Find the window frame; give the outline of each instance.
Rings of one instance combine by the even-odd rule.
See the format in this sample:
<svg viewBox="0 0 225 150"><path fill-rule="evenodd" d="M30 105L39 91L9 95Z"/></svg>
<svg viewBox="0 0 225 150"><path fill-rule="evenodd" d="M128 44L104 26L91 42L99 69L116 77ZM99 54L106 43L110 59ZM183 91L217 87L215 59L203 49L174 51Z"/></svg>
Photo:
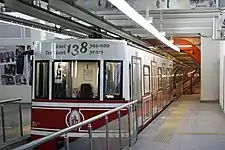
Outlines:
<svg viewBox="0 0 225 150"><path fill-rule="evenodd" d="M143 68L143 80L144 90L144 94L148 94L151 93L151 70L149 65L144 65ZM146 92L145 85L145 77L147 76L149 80L149 91ZM148 70L148 74L145 74L145 68L149 69Z"/></svg>
<svg viewBox="0 0 225 150"><path fill-rule="evenodd" d="M157 63L156 61L152 60L151 63L151 84L152 82L151 86L152 84L151 89L154 94L155 89L156 91L157 89ZM156 72L155 76L153 72L155 70L156 70L155 72ZM155 69L153 69L154 66Z"/></svg>
<svg viewBox="0 0 225 150"><path fill-rule="evenodd" d="M103 100L108 100L113 99L120 100L124 100L123 93L123 60L103 60ZM112 63L121 63L121 68L120 72L121 70L120 79L121 79L120 86L121 87L120 90L120 96L119 94L118 98L106 98L105 95L105 87L106 77L105 79L106 64L107 62Z"/></svg>
<svg viewBox="0 0 225 150"><path fill-rule="evenodd" d="M166 68L166 72L167 80L167 86L169 86L170 82L171 75L170 74L170 68Z"/></svg>
<svg viewBox="0 0 225 150"><path fill-rule="evenodd" d="M51 63L47 60L36 60L35 63L35 72L34 73L36 74L32 75L36 78L34 79L35 81L34 80L35 84L34 86L33 84L34 88L34 99L49 99L49 95L50 83L49 85L50 78L49 73L50 69L49 71L50 67L50 65ZM48 87L47 88L47 95L48 96L44 97L37 96L36 91L37 93L36 89L37 91L37 64L40 63L47 63L48 68L47 72L48 70L47 83Z"/></svg>
<svg viewBox="0 0 225 150"><path fill-rule="evenodd" d="M163 89L163 85L162 76L162 67L158 67L157 71L158 70L157 72L158 76L158 91ZM159 77L161 80L161 86L159 83ZM159 74L159 70L161 70L161 74Z"/></svg>
<svg viewBox="0 0 225 150"><path fill-rule="evenodd" d="M69 62L71 63L76 61L79 62L97 62L98 64L99 71L98 74L98 80L97 85L98 83L98 90L97 88L98 93L97 98L87 99L88 100L100 100L100 73L101 75L100 66L100 60L53 60L51 64L52 66L52 85L51 83L52 89L52 99L69 99L76 100L80 100L80 98L76 98L70 97L72 98L66 97L57 98L53 97L53 87L54 81L53 83L54 77L54 68L55 70L54 63L57 62Z"/></svg>

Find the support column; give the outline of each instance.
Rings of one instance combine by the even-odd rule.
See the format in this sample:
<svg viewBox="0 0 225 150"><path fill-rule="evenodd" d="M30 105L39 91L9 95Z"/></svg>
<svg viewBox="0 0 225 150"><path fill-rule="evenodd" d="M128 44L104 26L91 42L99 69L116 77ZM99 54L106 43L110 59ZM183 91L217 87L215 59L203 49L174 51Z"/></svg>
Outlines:
<svg viewBox="0 0 225 150"><path fill-rule="evenodd" d="M220 45L219 41L214 40L210 37L202 37L201 40L201 101L207 101L205 102L214 101L218 101L219 99L219 73L220 51Z"/></svg>
<svg viewBox="0 0 225 150"><path fill-rule="evenodd" d="M225 54L225 41L220 41L220 78L219 78L220 80L219 85L220 83L219 88L220 86L219 101L221 106L224 111L224 97L225 93L224 91L225 87L224 89L225 84L224 75L225 67L224 63L225 65L225 58L224 60Z"/></svg>

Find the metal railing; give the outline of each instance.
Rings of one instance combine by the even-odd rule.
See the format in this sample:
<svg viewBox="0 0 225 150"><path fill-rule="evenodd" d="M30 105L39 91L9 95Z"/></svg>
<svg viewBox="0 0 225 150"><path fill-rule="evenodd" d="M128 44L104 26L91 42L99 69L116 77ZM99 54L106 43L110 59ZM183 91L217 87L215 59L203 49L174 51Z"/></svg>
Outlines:
<svg viewBox="0 0 225 150"><path fill-rule="evenodd" d="M20 136L23 137L23 131L22 112L21 101L22 99L20 98L15 99L1 100L0 101L1 114L1 118L2 134L2 138L3 136L2 140L3 144L6 144L7 140L6 139L5 119L6 119L5 116L6 112L4 111L5 105L10 104L16 102L19 104L19 124L20 132Z"/></svg>
<svg viewBox="0 0 225 150"><path fill-rule="evenodd" d="M191 78L187 81L184 83L183 92L183 94L189 94L187 93L192 94L193 94L193 92L195 88L193 87L197 86L195 85L199 83L200 79L199 77L193 77Z"/></svg>
<svg viewBox="0 0 225 150"><path fill-rule="evenodd" d="M129 141L126 145L131 146L132 142L137 140L138 138L138 127L137 114L137 110L138 100L134 100L134 101L127 103L115 108L105 112L79 123L51 134L44 137L31 142L21 146L14 149L12 150L20 150L31 149L41 145L47 142L57 138L62 137L64 138L64 148L65 150L69 150L70 148L70 144L69 139L70 141L70 136L69 132L75 131L76 130L84 126L88 125L88 137L87 135L88 141L88 150L93 150L93 138L95 138L91 135L94 133L92 129L92 124L93 122L103 118L105 119L105 131L104 129L105 138L104 140L106 145L105 150L109 150L110 149L109 144L110 143L109 138L109 118L108 117L110 114L117 113L117 119L116 117L117 122L118 132L119 136L118 137L119 148L117 148L121 150L125 147L122 146L122 142L121 119L122 118L121 111L125 109L128 110L128 124L129 128L128 133L129 137ZM132 122L134 126L132 126L134 129L135 127L133 134L134 136L132 138L131 134L131 122ZM131 118L131 116L135 116L134 115L136 116L132 119ZM136 124L135 126L134 124L135 122ZM132 113L133 110L133 115ZM115 146L114 144L113 147Z"/></svg>

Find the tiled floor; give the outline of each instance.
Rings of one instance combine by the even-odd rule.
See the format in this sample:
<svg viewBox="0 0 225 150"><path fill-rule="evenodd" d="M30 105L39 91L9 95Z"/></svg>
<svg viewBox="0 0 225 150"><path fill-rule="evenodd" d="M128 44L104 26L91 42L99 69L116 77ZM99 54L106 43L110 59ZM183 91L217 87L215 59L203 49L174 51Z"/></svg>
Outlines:
<svg viewBox="0 0 225 150"><path fill-rule="evenodd" d="M219 103L200 103L200 97L197 93L196 95L191 95L183 96L180 100L175 102L147 127L143 132L139 134L139 139L135 145L130 150L225 150L225 115L220 108Z"/></svg>

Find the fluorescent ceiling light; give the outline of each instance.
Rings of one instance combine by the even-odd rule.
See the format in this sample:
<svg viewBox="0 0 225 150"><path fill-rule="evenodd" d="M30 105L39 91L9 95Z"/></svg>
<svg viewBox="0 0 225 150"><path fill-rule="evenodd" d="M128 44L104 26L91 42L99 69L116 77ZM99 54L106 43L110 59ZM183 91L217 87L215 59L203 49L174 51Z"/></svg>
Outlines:
<svg viewBox="0 0 225 150"><path fill-rule="evenodd" d="M192 45L178 45L179 48L188 48L192 47Z"/></svg>
<svg viewBox="0 0 225 150"><path fill-rule="evenodd" d="M153 17L145 17L148 22L149 23L153 23Z"/></svg>
<svg viewBox="0 0 225 150"><path fill-rule="evenodd" d="M57 38L66 39L73 38L71 36L63 35L64 34L55 33L55 37Z"/></svg>
<svg viewBox="0 0 225 150"><path fill-rule="evenodd" d="M150 46L147 48L154 49L156 47Z"/></svg>
<svg viewBox="0 0 225 150"><path fill-rule="evenodd" d="M174 40L172 39L168 40L172 43L174 43Z"/></svg>
<svg viewBox="0 0 225 150"><path fill-rule="evenodd" d="M89 27L93 26L89 24L80 20L75 21L81 24Z"/></svg>
<svg viewBox="0 0 225 150"><path fill-rule="evenodd" d="M107 32L107 34L115 38L119 38L120 37L116 35L109 32Z"/></svg>
<svg viewBox="0 0 225 150"><path fill-rule="evenodd" d="M29 20L33 20L38 19L33 17L17 12L4 12L3 14L11 15L12 16L24 19Z"/></svg>
<svg viewBox="0 0 225 150"><path fill-rule="evenodd" d="M126 1L122 0L107 0L110 2L121 11L134 21L144 28L149 32L151 33L157 38L165 44L175 50L179 52L180 50L179 48L170 42L162 35L160 33L153 25L149 24L149 22L141 15L134 10Z"/></svg>
<svg viewBox="0 0 225 150"><path fill-rule="evenodd" d="M74 37L61 34L54 32L49 31L36 28L24 25L11 22L7 22L7 21L0 20L0 24L1 22L4 23L17 26L28 28L33 30L42 31L48 33L52 33L59 37L67 38L66 37L74 38Z"/></svg>
<svg viewBox="0 0 225 150"><path fill-rule="evenodd" d="M159 32L162 36L166 36L166 32L161 31Z"/></svg>

